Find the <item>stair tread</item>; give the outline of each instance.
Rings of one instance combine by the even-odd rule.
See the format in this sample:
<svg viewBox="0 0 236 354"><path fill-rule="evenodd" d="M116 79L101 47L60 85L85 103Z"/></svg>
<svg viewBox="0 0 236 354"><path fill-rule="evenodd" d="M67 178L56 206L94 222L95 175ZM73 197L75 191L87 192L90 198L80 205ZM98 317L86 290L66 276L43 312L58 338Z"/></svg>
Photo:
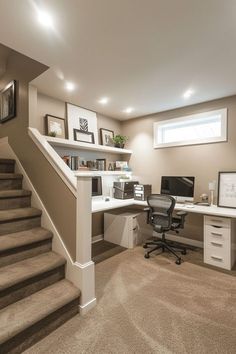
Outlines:
<svg viewBox="0 0 236 354"><path fill-rule="evenodd" d="M0 158L0 164L15 164L15 160L11 159L8 159Z"/></svg>
<svg viewBox="0 0 236 354"><path fill-rule="evenodd" d="M20 190L14 189L16 190L12 189L14 190L4 190L0 191L0 199L11 198L17 197L21 197L30 196L31 195L31 191L25 190Z"/></svg>
<svg viewBox="0 0 236 354"><path fill-rule="evenodd" d="M23 179L23 175L22 174L12 173L0 173L0 181L1 179L6 180L11 179L9 180L16 179Z"/></svg>
<svg viewBox="0 0 236 354"><path fill-rule="evenodd" d="M34 217L41 216L42 212L42 211L36 208L30 207L26 207L28 208L21 208L5 210L0 210L0 223L22 219L24 219Z"/></svg>
<svg viewBox="0 0 236 354"><path fill-rule="evenodd" d="M1 344L23 331L49 315L80 296L80 291L70 282L64 279L46 288L37 292L32 295L21 300L6 307L0 311L0 344Z"/></svg>
<svg viewBox="0 0 236 354"><path fill-rule="evenodd" d="M1 291L33 277L42 274L65 264L66 262L65 258L51 251L52 252L47 252L31 258L28 258L18 262L0 268L0 291Z"/></svg>
<svg viewBox="0 0 236 354"><path fill-rule="evenodd" d="M54 236L53 235L50 231L45 229L41 227L38 227L28 230L14 233L1 236L0 241L0 252L6 251L12 249L28 245L45 240L50 239Z"/></svg>

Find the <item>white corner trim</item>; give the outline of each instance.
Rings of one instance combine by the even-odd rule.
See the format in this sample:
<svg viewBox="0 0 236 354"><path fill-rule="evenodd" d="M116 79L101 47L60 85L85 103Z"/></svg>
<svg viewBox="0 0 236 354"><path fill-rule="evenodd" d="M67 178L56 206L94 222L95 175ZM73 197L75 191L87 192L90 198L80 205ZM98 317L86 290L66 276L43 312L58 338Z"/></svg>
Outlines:
<svg viewBox="0 0 236 354"><path fill-rule="evenodd" d="M91 266L94 266L94 262L93 261L89 261L89 262L82 264L78 262L73 263L81 269L84 269Z"/></svg>
<svg viewBox="0 0 236 354"><path fill-rule="evenodd" d="M92 244L96 243L103 240L104 239L104 235L102 234L94 236L92 238Z"/></svg>
<svg viewBox="0 0 236 354"><path fill-rule="evenodd" d="M97 301L96 297L95 299L94 297L92 300L83 305L79 305L79 311L81 315L84 315L89 311L96 305Z"/></svg>
<svg viewBox="0 0 236 354"><path fill-rule="evenodd" d="M77 180L70 168L68 167L52 146L49 144L44 136L40 134L38 130L34 128L29 127L28 130L29 135L39 149L45 157L49 163L53 166L54 169L74 195L77 196Z"/></svg>

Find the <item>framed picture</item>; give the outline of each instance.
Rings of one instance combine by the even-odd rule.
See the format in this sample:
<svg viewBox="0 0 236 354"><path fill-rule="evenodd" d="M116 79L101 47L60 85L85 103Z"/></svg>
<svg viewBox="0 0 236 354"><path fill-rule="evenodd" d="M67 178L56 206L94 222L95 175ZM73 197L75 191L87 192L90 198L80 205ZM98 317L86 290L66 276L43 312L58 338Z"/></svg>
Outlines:
<svg viewBox="0 0 236 354"><path fill-rule="evenodd" d="M106 169L106 159L96 159L97 169L97 170L101 171L105 171Z"/></svg>
<svg viewBox="0 0 236 354"><path fill-rule="evenodd" d="M65 139L66 137L65 130L65 119L61 118L51 115L47 114L45 117L46 135L53 136Z"/></svg>
<svg viewBox="0 0 236 354"><path fill-rule="evenodd" d="M94 139L94 143L98 145L98 138L97 121L97 117L96 113L69 103L66 103L66 107L68 126L68 136L69 140L74 140L75 135L74 134L74 129L78 130L81 132L89 133L93 133Z"/></svg>
<svg viewBox="0 0 236 354"><path fill-rule="evenodd" d="M234 208L236 208L236 172L219 172L218 179L218 203L217 203L219 207Z"/></svg>
<svg viewBox="0 0 236 354"><path fill-rule="evenodd" d="M101 140L101 144L107 146L114 146L114 143L112 139L114 138L114 131L108 130L109 129L100 128L100 134Z"/></svg>
<svg viewBox="0 0 236 354"><path fill-rule="evenodd" d="M94 144L94 133L90 132L87 132L82 130L74 129L74 140L76 141L88 143Z"/></svg>
<svg viewBox="0 0 236 354"><path fill-rule="evenodd" d="M0 122L2 123L15 117L16 117L16 82L17 81L13 80L2 90L0 92Z"/></svg>

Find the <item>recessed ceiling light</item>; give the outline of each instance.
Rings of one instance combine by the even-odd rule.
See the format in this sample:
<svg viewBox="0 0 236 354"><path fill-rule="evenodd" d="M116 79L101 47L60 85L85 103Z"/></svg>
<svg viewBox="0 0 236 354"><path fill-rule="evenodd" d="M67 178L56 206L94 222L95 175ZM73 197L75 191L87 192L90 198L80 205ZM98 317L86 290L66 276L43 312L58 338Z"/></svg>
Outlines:
<svg viewBox="0 0 236 354"><path fill-rule="evenodd" d="M126 108L123 112L129 114L132 112L133 112L134 108L130 107Z"/></svg>
<svg viewBox="0 0 236 354"><path fill-rule="evenodd" d="M191 97L193 95L194 91L190 89L188 89L183 95L184 98L187 99Z"/></svg>
<svg viewBox="0 0 236 354"><path fill-rule="evenodd" d="M41 22L39 23L45 27L50 28L54 27L53 26L53 20L49 13L42 11L38 11L38 21Z"/></svg>
<svg viewBox="0 0 236 354"><path fill-rule="evenodd" d="M73 91L75 88L75 84L71 82L66 82L65 87L68 91Z"/></svg>
<svg viewBox="0 0 236 354"><path fill-rule="evenodd" d="M108 97L105 97L101 98L98 102L103 105L106 105L107 104L109 100Z"/></svg>

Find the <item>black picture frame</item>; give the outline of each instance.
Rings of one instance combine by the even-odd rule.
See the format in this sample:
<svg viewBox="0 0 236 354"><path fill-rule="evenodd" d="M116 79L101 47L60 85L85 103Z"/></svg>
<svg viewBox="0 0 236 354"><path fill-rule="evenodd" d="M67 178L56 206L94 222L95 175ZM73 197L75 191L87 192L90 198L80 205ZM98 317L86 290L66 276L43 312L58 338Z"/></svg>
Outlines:
<svg viewBox="0 0 236 354"><path fill-rule="evenodd" d="M49 134L53 131L50 128L50 120L54 120L57 121L62 124L62 134L58 135L56 135L56 137L64 139L66 139L66 120L63 118L58 117L50 114L46 114L45 117L45 129L46 135L51 136L51 134Z"/></svg>
<svg viewBox="0 0 236 354"><path fill-rule="evenodd" d="M227 208L236 209L236 171L220 171L218 174L218 188L217 205L218 207L222 207ZM222 180L223 177L226 177L226 175L231 178L227 182ZM227 191L227 196L226 194Z"/></svg>
<svg viewBox="0 0 236 354"><path fill-rule="evenodd" d="M16 80L13 80L7 84L0 92L0 122L3 123L11 119L16 117Z"/></svg>
<svg viewBox="0 0 236 354"><path fill-rule="evenodd" d="M114 146L114 142L112 140L114 137L114 131L108 129L102 128L100 128L100 132L101 144L105 146ZM108 141L105 141L105 136L106 132L109 138Z"/></svg>
<svg viewBox="0 0 236 354"><path fill-rule="evenodd" d="M106 159L96 159L97 166L97 170L102 171L106 171Z"/></svg>
<svg viewBox="0 0 236 354"><path fill-rule="evenodd" d="M80 142L92 144L94 144L94 133L92 132L87 132L82 130L76 129L72 130L74 131L74 140ZM84 140L83 138L84 136Z"/></svg>

